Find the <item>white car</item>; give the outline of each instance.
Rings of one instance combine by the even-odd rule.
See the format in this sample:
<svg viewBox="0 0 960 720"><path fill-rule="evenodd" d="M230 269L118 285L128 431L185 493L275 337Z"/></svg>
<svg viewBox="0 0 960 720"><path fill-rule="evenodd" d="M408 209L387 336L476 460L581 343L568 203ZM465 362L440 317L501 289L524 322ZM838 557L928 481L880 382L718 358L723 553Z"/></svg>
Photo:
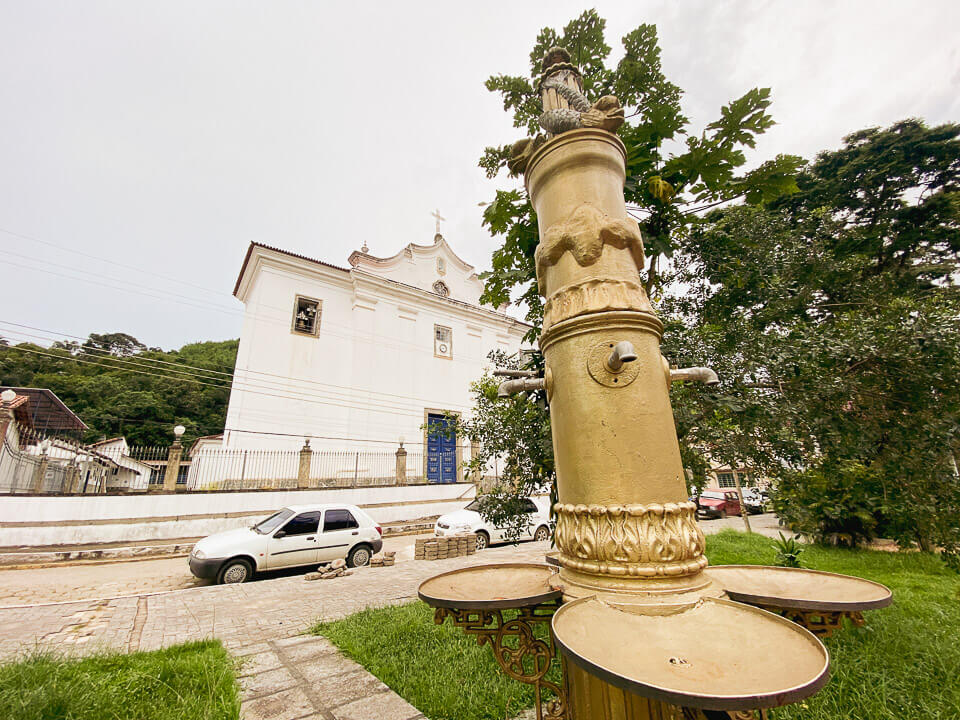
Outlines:
<svg viewBox="0 0 960 720"><path fill-rule="evenodd" d="M477 550L485 549L490 543L505 541L505 531L488 523L479 512L479 502L475 500L462 509L440 516L435 523L434 534L438 537L468 533L477 534ZM542 541L550 538L548 500L542 499L526 498L524 511L528 514L529 519L524 530L518 539L530 539Z"/></svg>
<svg viewBox="0 0 960 720"><path fill-rule="evenodd" d="M247 581L258 571L320 564L344 558L350 567L367 565L371 557L382 549L382 528L354 504L315 504L285 507L264 520L249 527L222 532L205 537L195 544L189 559L190 571L198 578L215 578L218 583L239 583Z"/></svg>

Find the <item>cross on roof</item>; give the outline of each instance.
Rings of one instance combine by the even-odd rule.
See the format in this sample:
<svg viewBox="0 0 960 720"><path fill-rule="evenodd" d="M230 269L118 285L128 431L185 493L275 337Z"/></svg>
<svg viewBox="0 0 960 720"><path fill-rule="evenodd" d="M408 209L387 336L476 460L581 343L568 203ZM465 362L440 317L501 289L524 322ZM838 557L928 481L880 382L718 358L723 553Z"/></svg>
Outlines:
<svg viewBox="0 0 960 720"><path fill-rule="evenodd" d="M432 217L436 218L436 234L440 234L440 222L446 220L446 218L441 216L438 209L431 213Z"/></svg>

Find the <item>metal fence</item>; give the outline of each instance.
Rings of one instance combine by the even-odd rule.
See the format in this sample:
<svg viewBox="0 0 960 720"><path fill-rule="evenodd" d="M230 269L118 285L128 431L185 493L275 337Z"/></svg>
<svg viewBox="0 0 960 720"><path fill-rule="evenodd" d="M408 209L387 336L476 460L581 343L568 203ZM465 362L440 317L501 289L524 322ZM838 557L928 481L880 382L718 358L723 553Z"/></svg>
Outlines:
<svg viewBox="0 0 960 720"><path fill-rule="evenodd" d="M127 446L122 438L89 445L40 434L12 423L0 448L0 493L114 493L147 492L172 487L164 481L171 464L177 467L176 490L190 492L237 490L389 486L427 483L425 453L420 449L407 449L398 455L397 449L371 450L302 449L298 450L258 450L200 446L192 454L183 446ZM458 481L479 480L465 470L471 454L469 447L461 446L457 451L462 463L457 474Z"/></svg>
<svg viewBox="0 0 960 720"><path fill-rule="evenodd" d="M67 438L49 436L11 422L0 444L0 493L14 494L19 493L92 493L106 491L110 477L110 462L85 446Z"/></svg>

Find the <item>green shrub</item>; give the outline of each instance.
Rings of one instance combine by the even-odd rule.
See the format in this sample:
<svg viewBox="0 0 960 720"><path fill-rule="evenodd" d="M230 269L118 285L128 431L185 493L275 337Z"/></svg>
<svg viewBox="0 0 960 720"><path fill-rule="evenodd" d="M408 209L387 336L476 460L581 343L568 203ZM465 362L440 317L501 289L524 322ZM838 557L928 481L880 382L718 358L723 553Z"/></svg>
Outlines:
<svg viewBox="0 0 960 720"><path fill-rule="evenodd" d="M801 568L799 557L803 550L801 544L794 538L787 538L781 533L779 533L779 540L774 542L774 547L776 551L776 565L791 568Z"/></svg>
<svg viewBox="0 0 960 720"><path fill-rule="evenodd" d="M819 543L852 547L877 537L878 520L883 511L883 495L877 477L861 464L850 460L831 467L820 466L800 472L790 473L780 479L774 495L774 509L782 521L795 533Z"/></svg>

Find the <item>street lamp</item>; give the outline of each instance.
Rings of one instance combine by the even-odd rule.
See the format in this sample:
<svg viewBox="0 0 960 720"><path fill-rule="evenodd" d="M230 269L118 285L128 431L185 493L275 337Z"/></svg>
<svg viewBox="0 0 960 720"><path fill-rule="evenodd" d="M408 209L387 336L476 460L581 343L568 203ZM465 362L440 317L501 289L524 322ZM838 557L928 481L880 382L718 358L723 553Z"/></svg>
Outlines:
<svg viewBox="0 0 960 720"><path fill-rule="evenodd" d="M181 424L177 424L173 429L173 433L177 442L179 442L181 438L185 432L185 427Z"/></svg>
<svg viewBox="0 0 960 720"><path fill-rule="evenodd" d="M7 389L0 393L0 400L2 400L4 404L11 404L16 398L16 392L11 389Z"/></svg>

